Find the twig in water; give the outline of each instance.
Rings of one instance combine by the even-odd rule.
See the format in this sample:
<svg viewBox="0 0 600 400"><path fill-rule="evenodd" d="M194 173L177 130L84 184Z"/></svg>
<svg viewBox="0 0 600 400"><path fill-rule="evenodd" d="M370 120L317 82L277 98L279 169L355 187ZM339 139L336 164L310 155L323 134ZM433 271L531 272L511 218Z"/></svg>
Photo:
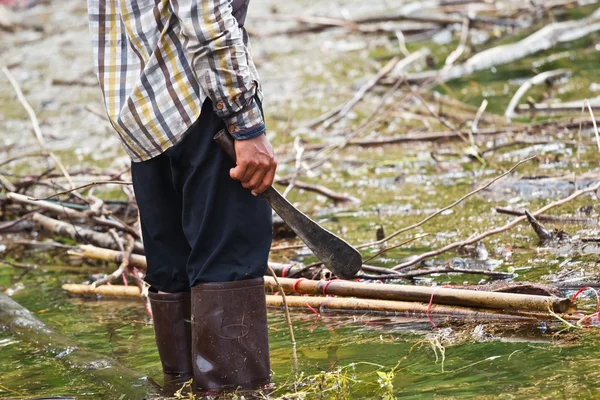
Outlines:
<svg viewBox="0 0 600 400"><path fill-rule="evenodd" d="M584 104L587 105L592 121L595 135L599 151L600 151L600 136L598 128L592 108L588 99L584 99Z"/></svg>
<svg viewBox="0 0 600 400"><path fill-rule="evenodd" d="M94 289L97 287L105 284L114 281L124 274L130 264L130 259L135 243L135 239L130 235L126 234L126 238L127 242L125 250L122 253L122 260L119 268L109 275L92 283L92 288ZM122 247L119 240L118 242L120 247Z"/></svg>
<svg viewBox="0 0 600 400"><path fill-rule="evenodd" d="M487 188L497 181L508 175L518 168L521 165L537 157L537 155L535 155L520 161L510 169L504 173L498 176L486 184L468 193L444 208L440 209L419 222L399 230L391 234L385 238L377 241L363 244L355 247L358 249L379 245L406 231L416 228L424 224L436 216L444 212L445 211L454 207L466 199Z"/></svg>
<svg viewBox="0 0 600 400"><path fill-rule="evenodd" d="M413 238L408 239L400 243L395 245L381 250L377 253L369 258L365 260L363 260L363 263L366 263L378 257L386 252L403 246L419 239L429 236L428 232L427 234L420 235Z"/></svg>
<svg viewBox="0 0 600 400"><path fill-rule="evenodd" d="M283 301L284 309L285 314L289 331L292 348L292 365L294 374L297 374L298 369L297 346L292 322L284 289L279 282L276 275L271 266L268 266L269 272L273 277L277 286Z"/></svg>
<svg viewBox="0 0 600 400"><path fill-rule="evenodd" d="M400 270L416 264L425 259L433 257L454 249L476 243L487 237L507 231L521 222L527 219L527 216L521 216L508 223L503 226L495 228L471 238L463 241L455 242L437 250L424 253L414 259L398 265L392 268L394 270ZM551 203L530 214L534 216L541 214L553 208L569 202L570 201L586 193L594 193L600 189L600 182L585 189L581 189L576 191L569 196L560 200Z"/></svg>

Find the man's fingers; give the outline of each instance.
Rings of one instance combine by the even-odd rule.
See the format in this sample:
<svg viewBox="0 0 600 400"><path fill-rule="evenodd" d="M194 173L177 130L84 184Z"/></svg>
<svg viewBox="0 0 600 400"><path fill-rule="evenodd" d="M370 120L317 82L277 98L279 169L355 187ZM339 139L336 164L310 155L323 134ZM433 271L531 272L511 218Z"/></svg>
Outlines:
<svg viewBox="0 0 600 400"><path fill-rule="evenodd" d="M242 183L242 186L247 189L253 190L258 186L260 185L264 177L267 172L267 168L264 166L260 166L254 173L250 180L246 182Z"/></svg>
<svg viewBox="0 0 600 400"><path fill-rule="evenodd" d="M231 178L236 180L241 181L242 179L245 175L247 171L247 165L243 164L238 164L238 165L230 170L230 174Z"/></svg>
<svg viewBox="0 0 600 400"><path fill-rule="evenodd" d="M231 170L230 175L233 179L237 180L243 183L249 181L253 176L258 166L255 162L239 162L236 167Z"/></svg>
<svg viewBox="0 0 600 400"><path fill-rule="evenodd" d="M245 183L251 180L256 173L260 168L260 166L256 161L252 160L246 162L246 171L244 175L241 179L240 182Z"/></svg>
<svg viewBox="0 0 600 400"><path fill-rule="evenodd" d="M263 180L262 181L259 186L252 191L252 194L257 195L264 192L266 190L273 185L276 169L276 165L275 165L269 169L264 176Z"/></svg>

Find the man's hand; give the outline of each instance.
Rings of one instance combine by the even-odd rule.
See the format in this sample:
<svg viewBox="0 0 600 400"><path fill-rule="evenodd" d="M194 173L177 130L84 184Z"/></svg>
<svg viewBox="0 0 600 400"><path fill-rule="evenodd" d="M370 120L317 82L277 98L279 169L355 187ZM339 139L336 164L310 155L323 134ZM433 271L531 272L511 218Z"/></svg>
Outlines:
<svg viewBox="0 0 600 400"><path fill-rule="evenodd" d="M230 177L241 182L243 187L251 190L252 194L256 196L264 191L273 184L275 174L277 165L272 147L267 138L264 134L251 139L234 141L237 161L236 166L230 170Z"/></svg>

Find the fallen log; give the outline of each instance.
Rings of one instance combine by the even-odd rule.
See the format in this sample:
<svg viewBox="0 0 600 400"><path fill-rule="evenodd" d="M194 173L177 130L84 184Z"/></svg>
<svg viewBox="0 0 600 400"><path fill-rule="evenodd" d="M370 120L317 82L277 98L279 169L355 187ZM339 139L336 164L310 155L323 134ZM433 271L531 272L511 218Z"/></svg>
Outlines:
<svg viewBox="0 0 600 400"><path fill-rule="evenodd" d="M434 315L481 321L514 319L525 320L548 320L556 318L548 312L537 312L517 310L504 310L484 308L470 308L458 306L433 304L430 307L428 303L356 298L309 296L291 296L286 296L289 307L305 309L309 306L322 312L327 311L351 311L363 313L378 312L415 315L419 316ZM119 287L119 285L103 286L94 289L89 285L64 284L62 288L70 294L75 295L132 298L140 298L140 289L134 286L126 287ZM266 302L268 307L284 307L282 296L278 295L266 295ZM562 315L561 318L568 319L577 319L567 315Z"/></svg>
<svg viewBox="0 0 600 400"><path fill-rule="evenodd" d="M72 223L63 222L37 213L34 213L31 218L36 224L40 228L51 234L55 234L61 236L68 237L75 240L83 240L97 246L114 250L119 250L118 245L110 234L95 231L90 229L77 226ZM136 241L133 252L139 254L144 254L144 248L142 243Z"/></svg>
<svg viewBox="0 0 600 400"><path fill-rule="evenodd" d="M550 309L556 312L563 313L572 309L573 305L569 299L556 297L494 292L488 292L459 289L405 285L363 283L337 280L329 281L319 281L278 278L279 282L286 291L304 294L335 295L339 296L367 298L384 300L407 301L427 303L431 301L435 304L439 304L496 309L506 311L513 310L522 310L542 312L546 312ZM273 278L265 277L265 286L272 291L276 291L277 287Z"/></svg>
<svg viewBox="0 0 600 400"><path fill-rule="evenodd" d="M20 339L31 343L41 351L73 368L90 375L105 386L108 398L121 398L138 399L151 397L155 398L157 394L146 378L140 374L123 366L115 360L103 355L90 351L78 346L69 339L55 333L29 311L7 296L0 294L0 329L7 329Z"/></svg>

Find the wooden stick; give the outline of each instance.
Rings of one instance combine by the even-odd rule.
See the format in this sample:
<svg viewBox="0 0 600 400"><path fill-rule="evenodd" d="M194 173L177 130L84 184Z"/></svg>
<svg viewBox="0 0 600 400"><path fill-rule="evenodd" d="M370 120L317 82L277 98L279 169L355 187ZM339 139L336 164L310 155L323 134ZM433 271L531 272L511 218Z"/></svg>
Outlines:
<svg viewBox="0 0 600 400"><path fill-rule="evenodd" d="M303 181L295 180L294 183L294 188L304 190L317 193L322 195L336 202L347 202L360 203L360 200L352 196L347 195L336 192L322 185L317 185L308 183ZM292 177L289 179L285 179L277 180L276 183L282 185L290 185Z"/></svg>
<svg viewBox="0 0 600 400"><path fill-rule="evenodd" d="M428 303L433 295L435 304L439 304L507 310L514 310L546 312L550 309L556 312L564 312L573 307L569 299L545 296L538 296L508 293L488 292L459 289L405 285L367 283L337 280L325 281L302 280L286 278L279 278L278 281L285 290L302 294L321 295L330 295L400 301L410 301ZM276 291L277 287L272 277L265 277L265 286L272 291Z"/></svg>
<svg viewBox="0 0 600 400"><path fill-rule="evenodd" d="M61 171L67 180L72 189L75 187L70 175L58 157L52 152L48 152L46 151L44 139L41 131L37 117L35 112L26 99L18 83L7 68L3 66L2 71L10 82L16 94L18 99L28 114L30 118L34 132L40 147L44 153L52 159Z"/></svg>
<svg viewBox="0 0 600 400"><path fill-rule="evenodd" d="M571 74L570 70L566 69L556 69L558 70L546 71L538 74L524 82L515 93L509 103L505 112L505 116L508 122L511 122L512 118L514 118L516 114L515 111L520 100L527 92L531 87L544 83L550 79L557 79L560 77Z"/></svg>
<svg viewBox="0 0 600 400"><path fill-rule="evenodd" d="M537 215L536 217L539 221L546 222L558 223L563 224L580 224L591 225L598 224L597 220L590 218L564 217L548 215L541 214L543 215ZM500 207L496 207L495 211L501 214L516 216L526 216L525 212L504 208Z"/></svg>
<svg viewBox="0 0 600 400"><path fill-rule="evenodd" d="M64 215L74 219L87 219L88 215L82 212L51 202L34 200L24 195L12 192L11 192L6 195L12 201L24 204L30 205L50 211L59 215Z"/></svg>
<svg viewBox="0 0 600 400"><path fill-rule="evenodd" d="M91 296L113 297L126 298L141 298L141 291L139 287L131 285L130 286L118 285L102 285L94 288L93 285L75 284L63 284L62 288L70 294L76 295Z"/></svg>
<svg viewBox="0 0 600 400"><path fill-rule="evenodd" d="M72 250L68 252L69 255L93 259L101 260L109 262L121 263L123 253L119 251L111 250L88 245L80 245L76 250ZM147 265L145 256L137 254L132 254L129 261L129 265L141 269L146 270Z"/></svg>
<svg viewBox="0 0 600 400"><path fill-rule="evenodd" d="M284 311L289 331L292 348L293 372L297 374L298 366L297 347L297 343L295 337L293 326L287 302L287 297L283 288L279 283L277 276L274 270L269 266L268 269L272 276L274 282L278 289L284 307Z"/></svg>
<svg viewBox="0 0 600 400"><path fill-rule="evenodd" d="M320 124L327 128L345 116L372 88L376 86L378 82L394 69L401 60L401 57L394 57L382 68L378 72L375 76L371 77L355 94L350 100L341 106L323 115L310 123L309 126L312 128Z"/></svg>

